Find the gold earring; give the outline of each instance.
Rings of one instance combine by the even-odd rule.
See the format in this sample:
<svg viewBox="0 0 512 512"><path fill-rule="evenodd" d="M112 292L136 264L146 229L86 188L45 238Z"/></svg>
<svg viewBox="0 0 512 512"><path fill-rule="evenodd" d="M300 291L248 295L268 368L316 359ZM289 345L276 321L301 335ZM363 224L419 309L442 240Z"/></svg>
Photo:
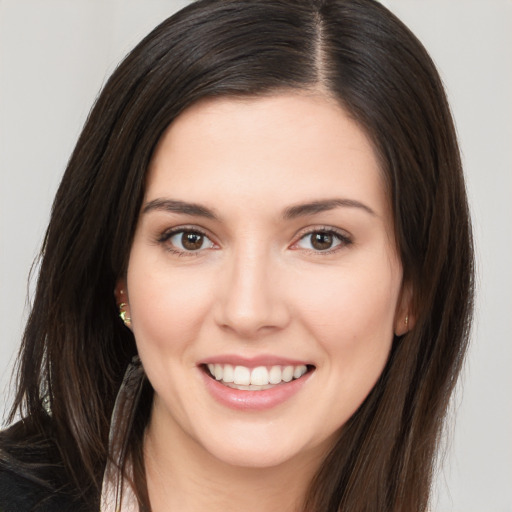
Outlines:
<svg viewBox="0 0 512 512"><path fill-rule="evenodd" d="M131 324L131 319L128 315L128 313L126 309L125 309L128 305L129 304L123 302L119 304L119 311L120 309L119 315L122 320L126 326L132 325Z"/></svg>
<svg viewBox="0 0 512 512"><path fill-rule="evenodd" d="M409 320L409 315L406 315L405 320L404 318L404 323L407 328Z"/></svg>

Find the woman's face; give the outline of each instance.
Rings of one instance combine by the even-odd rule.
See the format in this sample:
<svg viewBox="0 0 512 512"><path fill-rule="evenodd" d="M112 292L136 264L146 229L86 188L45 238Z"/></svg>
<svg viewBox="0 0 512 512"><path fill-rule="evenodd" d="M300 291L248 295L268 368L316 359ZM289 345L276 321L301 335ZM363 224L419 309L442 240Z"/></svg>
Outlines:
<svg viewBox="0 0 512 512"><path fill-rule="evenodd" d="M117 288L126 287L133 330L142 362L156 394L150 426L172 442L193 446L197 453L239 466L268 467L301 457L324 454L341 428L368 395L386 363L394 333L402 333L407 306L401 298L402 270L395 248L390 206L376 156L365 134L336 102L319 95L291 93L262 98L217 99L200 102L183 113L168 129L157 148L149 170L146 192L132 247L126 279Z"/></svg>

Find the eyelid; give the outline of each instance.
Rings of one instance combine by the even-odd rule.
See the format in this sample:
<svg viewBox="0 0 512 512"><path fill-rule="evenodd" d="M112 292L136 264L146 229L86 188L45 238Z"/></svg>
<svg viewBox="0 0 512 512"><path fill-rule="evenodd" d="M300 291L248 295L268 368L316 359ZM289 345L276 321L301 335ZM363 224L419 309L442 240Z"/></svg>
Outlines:
<svg viewBox="0 0 512 512"><path fill-rule="evenodd" d="M201 227L196 225L179 225L162 231L157 237L157 243L162 244L166 244L174 235L184 232L195 232L200 234L209 240L215 247L209 249L217 248L218 244L215 239L208 231ZM184 251L178 248L174 247L173 248L167 247L167 250L178 255L191 256L197 256L207 249L201 249L194 251Z"/></svg>
<svg viewBox="0 0 512 512"><path fill-rule="evenodd" d="M309 252L317 254L328 254L353 243L353 236L345 230L329 225L318 225L316 226L310 226L300 229L293 237L294 241L288 248L299 250L308 251L308 250L296 246L305 236L320 232L332 234L337 237L342 242L331 249L327 249L324 251L318 251L309 250ZM215 237L210 234L208 230L196 225L179 225L165 230L160 233L157 238L157 242L163 244L175 235L179 233L188 231L200 233L214 244L218 248L219 244L215 241ZM175 249L176 253L191 255L197 255L205 250L191 251L183 251Z"/></svg>
<svg viewBox="0 0 512 512"><path fill-rule="evenodd" d="M294 239L298 240L304 236L312 233L319 232L333 233L345 239L352 239L352 235L346 230L329 225L311 225L301 229L294 235Z"/></svg>
<svg viewBox="0 0 512 512"><path fill-rule="evenodd" d="M317 251L309 250L311 253L320 254L328 254L353 243L353 238L351 234L346 231L336 227L327 225L321 225L317 226L309 226L300 230L294 237L294 241L289 248L300 250L308 251L307 249L296 247L299 242L305 237L314 233L318 233L319 232L332 234L340 239L341 243L331 249L328 249L324 251Z"/></svg>
<svg viewBox="0 0 512 512"><path fill-rule="evenodd" d="M158 241L163 242L167 240L174 235L181 232L188 231L193 232L197 232L211 240L214 244L215 243L212 236L208 231L201 227L196 225L181 225L173 227L163 230L158 236Z"/></svg>

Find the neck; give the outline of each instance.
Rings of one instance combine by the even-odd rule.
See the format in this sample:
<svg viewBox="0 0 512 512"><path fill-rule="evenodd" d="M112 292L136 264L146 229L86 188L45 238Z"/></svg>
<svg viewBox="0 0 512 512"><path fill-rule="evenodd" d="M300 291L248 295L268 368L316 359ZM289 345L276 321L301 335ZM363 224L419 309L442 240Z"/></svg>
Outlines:
<svg viewBox="0 0 512 512"><path fill-rule="evenodd" d="M194 512L198 510L207 510L211 512L254 512L264 510L275 510L281 512L300 512L310 483L321 463L322 457L306 453L298 455L292 459L275 466L260 468L234 466L216 458L188 436L174 432L172 436L163 432L158 426L151 422L148 428L144 449L147 482L152 512L165 512L172 509L181 512Z"/></svg>

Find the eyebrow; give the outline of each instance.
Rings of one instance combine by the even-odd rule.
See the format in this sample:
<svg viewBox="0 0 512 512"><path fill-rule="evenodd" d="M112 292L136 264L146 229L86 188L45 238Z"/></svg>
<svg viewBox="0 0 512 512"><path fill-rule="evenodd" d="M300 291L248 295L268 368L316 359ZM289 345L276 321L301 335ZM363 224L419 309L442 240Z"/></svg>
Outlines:
<svg viewBox="0 0 512 512"><path fill-rule="evenodd" d="M312 215L337 208L342 207L358 208L372 215L377 215L370 207L356 200L335 198L337 199L331 199L321 200L300 204L286 208L283 213L283 219L290 220L300 217ZM219 220L218 216L210 209L200 204L170 199L159 199L161 198L150 201L146 204L141 212L145 214L152 211L163 211L207 218L213 220Z"/></svg>
<svg viewBox="0 0 512 512"><path fill-rule="evenodd" d="M340 207L358 208L374 216L377 214L368 206L356 200L335 198L333 199L320 200L289 207L284 210L283 217L289 220L299 217L312 215Z"/></svg>
<svg viewBox="0 0 512 512"><path fill-rule="evenodd" d="M156 199L147 203L143 208L142 213L146 213L157 210L175 213L179 213L188 215L202 217L214 220L218 220L217 216L215 215L213 211L199 204L169 199Z"/></svg>

